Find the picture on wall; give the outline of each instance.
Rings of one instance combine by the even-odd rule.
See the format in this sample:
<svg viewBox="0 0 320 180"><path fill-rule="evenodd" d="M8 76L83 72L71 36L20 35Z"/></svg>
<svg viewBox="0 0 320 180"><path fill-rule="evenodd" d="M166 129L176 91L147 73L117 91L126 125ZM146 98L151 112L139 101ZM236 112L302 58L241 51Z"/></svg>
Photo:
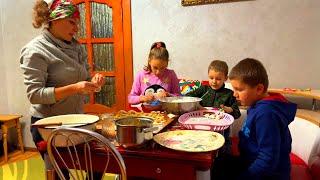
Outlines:
<svg viewBox="0 0 320 180"><path fill-rule="evenodd" d="M223 3L232 2L247 1L254 1L252 0L181 0L182 7L183 6L188 6L199 5L208 4Z"/></svg>

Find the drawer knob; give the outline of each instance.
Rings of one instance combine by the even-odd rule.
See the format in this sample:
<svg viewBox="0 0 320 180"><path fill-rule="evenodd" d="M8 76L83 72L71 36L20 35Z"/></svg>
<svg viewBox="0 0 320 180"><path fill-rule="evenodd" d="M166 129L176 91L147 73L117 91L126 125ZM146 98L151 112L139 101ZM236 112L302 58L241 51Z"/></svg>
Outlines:
<svg viewBox="0 0 320 180"><path fill-rule="evenodd" d="M162 173L161 172L161 169L160 168L156 168L155 172L158 174Z"/></svg>

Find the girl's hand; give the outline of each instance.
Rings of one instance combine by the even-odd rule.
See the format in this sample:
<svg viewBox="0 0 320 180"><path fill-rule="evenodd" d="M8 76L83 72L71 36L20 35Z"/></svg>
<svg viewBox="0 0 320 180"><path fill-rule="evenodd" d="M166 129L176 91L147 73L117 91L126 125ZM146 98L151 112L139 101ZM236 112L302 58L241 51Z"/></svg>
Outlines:
<svg viewBox="0 0 320 180"><path fill-rule="evenodd" d="M81 94L87 94L97 91L95 90L99 88L99 86L98 85L92 82L85 81L81 81L75 84L77 92Z"/></svg>
<svg viewBox="0 0 320 180"><path fill-rule="evenodd" d="M160 92L159 92L155 94L156 99L160 99L161 98L169 96L168 95L168 93L164 91Z"/></svg>
<svg viewBox="0 0 320 180"><path fill-rule="evenodd" d="M150 95L146 95L148 96L140 96L140 102L144 103L144 102L148 103L153 101L155 99L154 96Z"/></svg>
<svg viewBox="0 0 320 180"><path fill-rule="evenodd" d="M229 114L233 112L233 109L230 107L222 105L219 106L225 111L223 112L225 112Z"/></svg>
<svg viewBox="0 0 320 180"><path fill-rule="evenodd" d="M91 82L97 85L99 87L94 91L99 92L101 89L101 85L102 87L105 83L105 78L102 74L98 73L96 74L95 74L91 80Z"/></svg>

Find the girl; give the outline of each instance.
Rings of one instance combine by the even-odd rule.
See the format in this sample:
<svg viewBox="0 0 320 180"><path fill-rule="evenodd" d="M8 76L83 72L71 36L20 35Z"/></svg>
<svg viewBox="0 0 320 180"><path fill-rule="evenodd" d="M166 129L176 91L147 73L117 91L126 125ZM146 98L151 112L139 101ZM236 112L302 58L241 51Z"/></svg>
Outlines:
<svg viewBox="0 0 320 180"><path fill-rule="evenodd" d="M151 47L148 59L148 64L144 68L144 69L137 74L134 81L131 92L128 96L128 100L129 104L151 103L160 98L173 95L180 95L179 81L174 71L166 68L168 67L169 55L164 42L154 42Z"/></svg>

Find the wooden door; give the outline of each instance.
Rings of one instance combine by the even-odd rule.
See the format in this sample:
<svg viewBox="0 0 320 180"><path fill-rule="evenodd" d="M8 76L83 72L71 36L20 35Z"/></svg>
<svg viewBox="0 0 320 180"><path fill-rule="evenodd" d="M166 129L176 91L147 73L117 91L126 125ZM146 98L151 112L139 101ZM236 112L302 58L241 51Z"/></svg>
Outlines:
<svg viewBox="0 0 320 180"><path fill-rule="evenodd" d="M77 38L86 50L88 55L88 60L91 76L96 73L100 73L104 75L106 79L106 84L102 87L101 91L90 95L87 103L84 108L86 113L99 113L115 111L126 108L127 100L127 95L130 90L132 82L132 56L131 29L130 0L75 0L74 2L79 7L80 13L80 29Z"/></svg>

